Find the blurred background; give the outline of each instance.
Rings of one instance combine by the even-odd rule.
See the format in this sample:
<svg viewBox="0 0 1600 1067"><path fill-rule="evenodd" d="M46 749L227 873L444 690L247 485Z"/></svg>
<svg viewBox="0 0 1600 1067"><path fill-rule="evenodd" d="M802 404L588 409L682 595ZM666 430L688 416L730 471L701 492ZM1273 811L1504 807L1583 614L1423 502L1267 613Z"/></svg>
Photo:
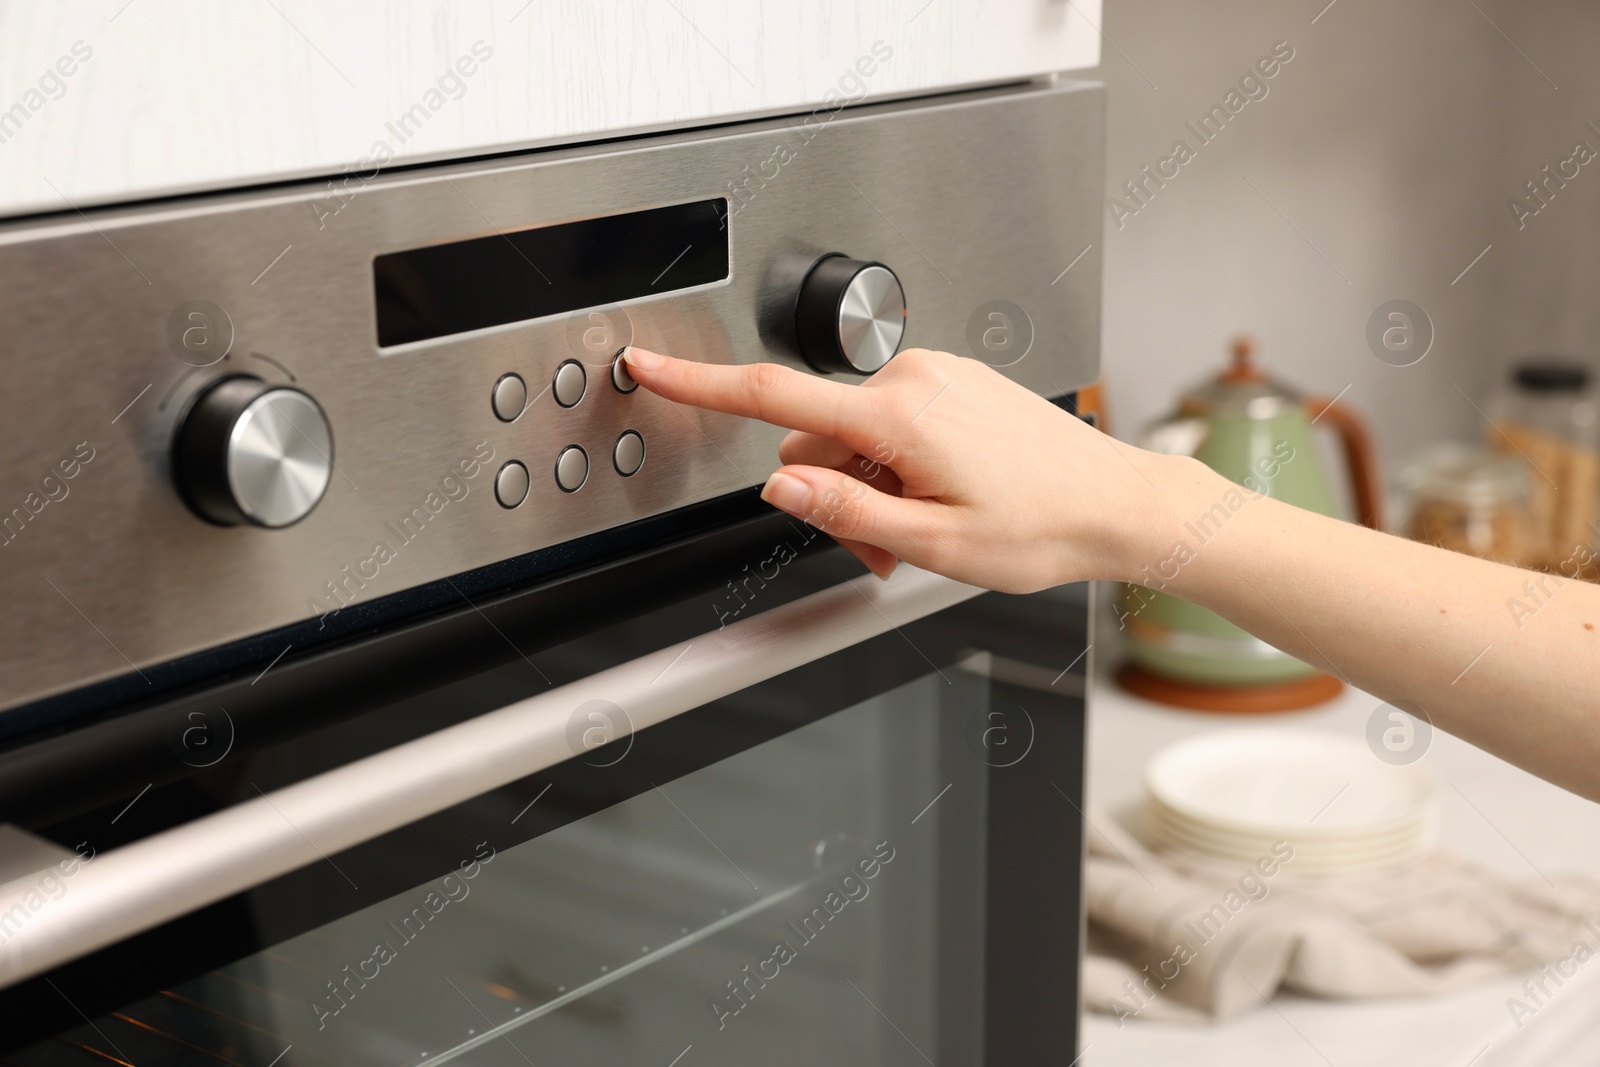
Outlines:
<svg viewBox="0 0 1600 1067"><path fill-rule="evenodd" d="M1444 437L1480 438L1484 419L1455 387L1479 404L1514 356L1540 352L1593 354L1600 312L1589 295L1600 278L1600 176L1586 168L1520 229L1506 202L1583 140L1600 149L1600 138L1584 124L1600 117L1593 49L1600 36L1600 7L1571 1L1416 0L1402 4L1360 0L1298 2L1112 0L1105 5L1101 76L1109 87L1107 194L1154 162L1211 106L1277 41L1288 40L1296 55L1245 110L1140 212L1105 231L1104 354L1113 424L1126 431L1166 412L1176 391L1203 377L1223 360L1228 340L1242 330L1259 338L1261 358L1289 382L1345 398L1369 415L1387 458L1396 460ZM1437 331L1432 349L1419 364L1401 369L1376 360L1362 341L1366 322L1377 306L1397 297L1423 306Z"/></svg>
<svg viewBox="0 0 1600 1067"><path fill-rule="evenodd" d="M1192 452L1199 438L1169 431L1205 410L1179 398L1217 377L1238 337L1254 338L1254 364L1296 390L1341 399L1369 429L1389 529L1454 548L1592 581L1596 478L1594 373L1600 318L1592 293L1600 276L1600 173L1575 146L1600 150L1600 96L1592 50L1600 39L1600 6L1567 1L1423 0L1406 3L1107 0L1098 75L1109 85L1106 194L1138 209L1129 216L1108 205L1103 245L1105 410L1112 433L1127 440ZM1300 709L1242 716L1238 693L1258 690L1243 667L1227 700L1153 653L1174 631L1213 639L1222 632L1143 594L1103 588L1091 717L1090 799L1105 857L1121 828L1158 847L1199 838L1163 808L1158 756L1168 745L1210 759L1262 728L1316 739L1318 759L1336 761L1341 740L1430 775L1438 788L1440 852L1472 873L1418 908L1415 885L1397 877L1363 914L1406 924L1437 919L1436 961L1486 923L1514 942L1529 934L1488 886L1584 899L1600 871L1600 819L1590 804L1424 725L1424 721L1349 688L1280 702ZM1110 971L1107 1001L1086 1018L1090 1062L1556 1064L1594 1062L1600 983L1576 963L1564 985L1523 972L1427 996L1321 1001L1291 994L1224 1020L1148 1022L1161 998L1144 993L1148 971ZM1294 56L1163 186L1137 204L1125 191L1195 126L1280 41ZM1275 757L1258 750L1241 757L1242 793L1259 786L1254 812L1290 817L1289 786L1273 782ZM1316 425L1335 511L1355 517L1355 498L1327 422ZM1432 332L1425 354L1373 346L1372 321ZM1091 929L1120 927L1113 880L1097 908L1090 868ZM1383 729L1395 722L1416 727L1407 751L1385 751ZM1158 684L1127 684L1130 662L1164 672ZM1465 885L1484 896L1464 912L1452 906ZM1387 318L1392 301L1408 301L1407 322ZM1525 621L1509 603L1507 627Z"/></svg>

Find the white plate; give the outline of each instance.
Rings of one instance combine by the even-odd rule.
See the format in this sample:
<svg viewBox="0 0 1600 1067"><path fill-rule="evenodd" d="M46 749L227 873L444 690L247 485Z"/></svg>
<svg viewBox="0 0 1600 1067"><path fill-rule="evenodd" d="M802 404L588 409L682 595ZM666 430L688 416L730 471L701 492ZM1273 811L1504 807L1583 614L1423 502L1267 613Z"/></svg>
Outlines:
<svg viewBox="0 0 1600 1067"><path fill-rule="evenodd" d="M1248 868L1253 867L1264 857L1272 857L1278 864L1278 869L1295 876L1310 877L1378 872L1407 866L1432 852L1436 844L1435 835L1427 835L1392 847L1334 854L1297 847L1289 860L1283 860L1268 846L1220 846L1184 838L1160 826L1152 826L1147 828L1149 842L1156 847L1209 857L1213 860Z"/></svg>
<svg viewBox="0 0 1600 1067"><path fill-rule="evenodd" d="M1344 833L1316 833L1316 825L1296 827L1288 825L1277 827L1285 833L1269 833L1199 820L1165 805L1157 797L1146 795L1145 806L1150 818L1158 818L1177 829L1201 836L1230 841L1272 841L1280 838L1298 842L1318 843L1333 847L1363 846L1383 843L1413 836L1436 817L1437 805L1425 804L1418 807L1413 816L1385 826L1364 831L1354 830Z"/></svg>
<svg viewBox="0 0 1600 1067"><path fill-rule="evenodd" d="M1437 820L1427 814L1400 830L1357 837L1333 839L1319 838L1308 839L1296 833L1288 833L1277 837L1221 831L1177 817L1152 800L1147 804L1145 815L1147 825L1162 832L1167 838L1190 842L1195 848L1253 852L1260 855L1269 855L1278 841L1286 842L1295 848L1297 854L1335 857L1410 847L1436 836Z"/></svg>
<svg viewBox="0 0 1600 1067"><path fill-rule="evenodd" d="M1290 844L1292 860L1288 861L1300 866L1312 863L1334 865L1363 862L1372 859L1421 854L1430 850L1435 842L1435 835L1424 833L1407 840L1379 847L1333 851ZM1253 863L1261 859L1277 859L1284 851L1282 842L1269 845L1252 843L1236 844L1200 840L1178 833L1158 823L1150 823L1146 828L1147 835L1155 845L1221 856Z"/></svg>
<svg viewBox="0 0 1600 1067"><path fill-rule="evenodd" d="M1290 873L1301 877L1383 870L1409 865L1425 857L1430 850L1418 849L1386 856L1364 857L1358 860L1331 862L1317 862L1298 858L1293 862L1279 865L1275 871ZM1231 864L1243 874L1255 869L1255 860L1249 857L1187 850L1177 846L1168 846L1167 856L1185 855L1202 857L1209 863L1219 865L1225 871Z"/></svg>
<svg viewBox="0 0 1600 1067"><path fill-rule="evenodd" d="M1146 768L1145 787L1149 797L1187 821L1248 838L1303 842L1380 839L1389 834L1401 834L1427 818L1437 804L1437 786L1431 773L1416 765L1397 767L1382 762L1357 738L1317 732L1250 730L1206 735L1169 746L1156 754Z"/></svg>

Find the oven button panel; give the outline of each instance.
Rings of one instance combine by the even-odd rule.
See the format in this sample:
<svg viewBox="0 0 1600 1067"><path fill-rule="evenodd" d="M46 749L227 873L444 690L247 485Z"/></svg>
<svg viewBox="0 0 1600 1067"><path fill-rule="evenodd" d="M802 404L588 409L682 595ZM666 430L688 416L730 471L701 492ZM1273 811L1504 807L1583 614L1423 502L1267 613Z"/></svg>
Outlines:
<svg viewBox="0 0 1600 1067"><path fill-rule="evenodd" d="M257 377L243 375L221 378L195 397L180 424L173 444L173 477L188 506L205 519L223 525L249 524L270 528L286 527L306 517L323 497L333 473L333 446L330 425L321 407L308 394L291 387L271 386Z"/></svg>
<svg viewBox="0 0 1600 1067"><path fill-rule="evenodd" d="M897 353L905 331L907 311L903 288L896 274L881 263L854 260L836 252L818 259L802 282L796 306L795 332L802 354L811 365L820 371L870 374L882 368Z"/></svg>

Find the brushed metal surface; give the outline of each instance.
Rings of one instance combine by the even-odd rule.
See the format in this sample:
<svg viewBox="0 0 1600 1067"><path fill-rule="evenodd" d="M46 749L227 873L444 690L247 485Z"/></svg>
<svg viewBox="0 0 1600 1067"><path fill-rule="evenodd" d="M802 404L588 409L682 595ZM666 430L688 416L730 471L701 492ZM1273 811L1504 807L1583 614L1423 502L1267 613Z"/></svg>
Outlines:
<svg viewBox="0 0 1600 1067"><path fill-rule="evenodd" d="M228 442L226 466L229 486L241 511L249 521L267 527L284 527L301 520L318 504L333 475L333 445L326 419L317 404L299 390L271 389L250 403L234 425Z"/></svg>
<svg viewBox="0 0 1600 1067"><path fill-rule="evenodd" d="M6 415L0 430L0 710L762 482L776 464L778 429L675 405L647 392L592 388L576 408L561 408L545 387L562 361L579 358L596 378L626 342L705 361L805 363L757 320L794 295L772 288L780 265L836 250L893 267L910 306L903 345L966 351L969 322L983 303L1003 299L1025 310L1035 337L1027 357L1001 371L1040 393L1059 395L1098 375L1099 273L1095 256L1063 276L1061 270L1101 237L1103 93L1096 84L1021 86L392 174L353 171L327 183L162 203L0 227L0 311L7 364ZM380 351L376 344L371 258L384 252L721 195L730 197L731 276L722 283ZM170 482L168 450L183 402L217 375L244 372L307 391L326 411L339 449L334 477L314 513L286 530L210 527L185 508ZM649 441L650 462L631 479L599 461L578 493L563 493L550 472L568 444L602 458L629 427ZM212 307L223 358L203 367L168 338L177 312L200 300ZM494 383L509 372L535 385L528 409L512 424L495 418L489 400ZM493 474L514 458L534 472L527 504L509 511L495 501Z"/></svg>
<svg viewBox="0 0 1600 1067"><path fill-rule="evenodd" d="M879 266L868 266L852 279L841 300L839 311L839 341L847 361L860 372L871 373L882 368L898 351L907 318L904 296L897 278L891 271Z"/></svg>
<svg viewBox="0 0 1600 1067"><path fill-rule="evenodd" d="M861 577L486 714L104 854L74 873L70 891L37 910L23 899L38 892L31 878L0 888L0 915L20 906L32 917L0 945L0 987L10 985L332 854L579 755L568 735L573 713L591 700L607 701L626 713L612 741L972 598L983 591L902 564L888 582Z"/></svg>

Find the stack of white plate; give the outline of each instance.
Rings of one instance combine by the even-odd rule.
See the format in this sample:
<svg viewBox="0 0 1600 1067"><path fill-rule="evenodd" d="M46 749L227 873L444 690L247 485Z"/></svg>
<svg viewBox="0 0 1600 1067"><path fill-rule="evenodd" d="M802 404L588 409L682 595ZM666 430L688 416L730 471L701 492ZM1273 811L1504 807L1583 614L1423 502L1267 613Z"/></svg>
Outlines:
<svg viewBox="0 0 1600 1067"><path fill-rule="evenodd" d="M1282 860L1285 843L1294 851L1283 870L1304 875L1359 874L1402 867L1428 853L1437 842L1439 819L1438 789L1433 775L1417 765L1393 766L1379 760L1361 740L1323 733L1251 730L1208 735L1171 745L1154 756L1145 774L1146 830L1155 845L1202 853L1251 866L1263 857Z"/></svg>

